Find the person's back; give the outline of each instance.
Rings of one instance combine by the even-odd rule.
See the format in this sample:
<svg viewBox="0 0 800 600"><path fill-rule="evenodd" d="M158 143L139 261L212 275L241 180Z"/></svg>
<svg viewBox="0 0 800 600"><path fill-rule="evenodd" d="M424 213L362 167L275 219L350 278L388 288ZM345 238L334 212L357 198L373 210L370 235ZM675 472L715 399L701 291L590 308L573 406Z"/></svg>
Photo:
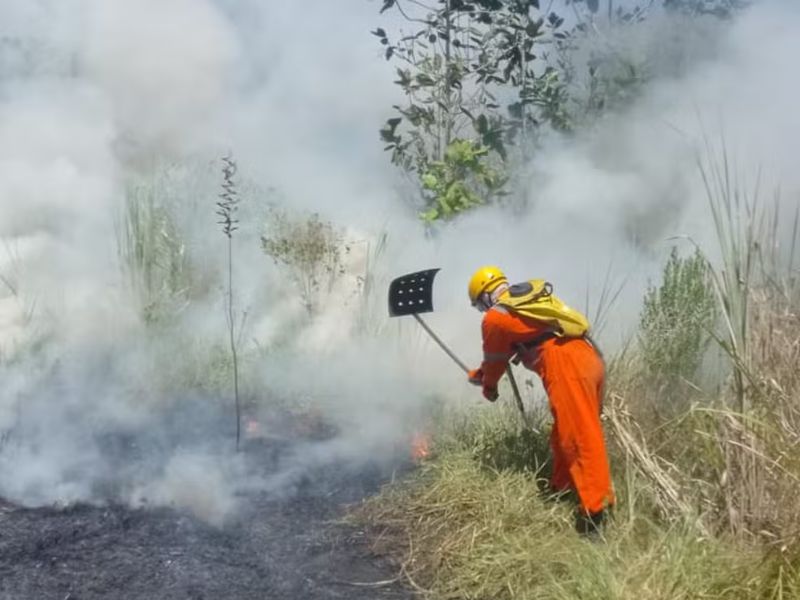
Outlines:
<svg viewBox="0 0 800 600"><path fill-rule="evenodd" d="M482 325L484 359L480 368L470 373L470 381L482 384L484 396L491 400L497 397L497 385L511 357L518 356L524 365L539 375L547 393L554 422L550 441L553 454L553 470L550 483L554 490L561 491L572 488L576 491L583 514L594 522L614 500L600 417L604 380L604 366L602 358L586 335L568 336L552 320L544 321L520 313L504 301L510 291L507 280L499 269L492 267L478 271L470 283L470 299L484 314Z"/></svg>

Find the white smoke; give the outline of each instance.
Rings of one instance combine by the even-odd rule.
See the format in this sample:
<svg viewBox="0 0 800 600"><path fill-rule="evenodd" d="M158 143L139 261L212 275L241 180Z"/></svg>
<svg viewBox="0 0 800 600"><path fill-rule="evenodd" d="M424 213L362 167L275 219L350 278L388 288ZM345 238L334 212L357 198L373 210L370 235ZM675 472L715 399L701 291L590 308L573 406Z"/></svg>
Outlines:
<svg viewBox="0 0 800 600"><path fill-rule="evenodd" d="M222 287L225 242L213 214L220 181L218 158L232 150L240 165L241 231L235 236L237 315L247 314L241 337L245 394L256 405L308 401L343 433L334 442L310 448L262 488L272 489L305 465L336 459L360 460L395 450L432 394L481 402L455 365L407 319L389 320L385 313L386 285L393 276L432 266L440 267L431 324L470 365L480 360L478 317L465 302L465 279L478 264L497 263L513 278L545 277L572 305L595 304L610 268L610 285L628 282L600 341L614 346L635 326L642 289L676 235L686 234L707 245L713 240L695 160L706 138L718 145L721 135L745 173L763 164L771 181L781 181L785 204L796 207L800 180L794 165L800 144L800 117L793 107L800 87L795 66L800 9L793 2L759 1L729 25L708 27L702 44L693 36L619 37L620 50L659 56L658 75L636 102L574 138L551 137L539 148L523 178L528 205L523 211L478 210L426 237L378 140L377 131L401 98L370 28L398 26L373 3L341 5L320 0L303 3L207 0L41 0L6 0L0 7L0 363L4 385L0 395L0 495L32 504L104 498L98 482L123 486L126 499L188 506L214 522L236 508L228 493L241 473L209 458L209 448L181 449L170 439L182 426L163 425L165 410L205 411L208 403L218 408L197 428L216 444L230 433L230 399L196 395L192 383L208 376L225 338ZM171 210L204 289L155 333L145 325L118 260L119 218L130 181L147 181ZM261 252L258 241L270 201L297 211L315 211L343 226L353 248L320 317L308 318L287 275ZM158 432L157 454L135 450L147 466L126 474L127 483L110 476L104 433L139 435L143 427ZM355 293L367 275L375 286L366 301ZM659 31L662 16L654 16L649 31ZM383 232L389 244L373 257Z"/></svg>

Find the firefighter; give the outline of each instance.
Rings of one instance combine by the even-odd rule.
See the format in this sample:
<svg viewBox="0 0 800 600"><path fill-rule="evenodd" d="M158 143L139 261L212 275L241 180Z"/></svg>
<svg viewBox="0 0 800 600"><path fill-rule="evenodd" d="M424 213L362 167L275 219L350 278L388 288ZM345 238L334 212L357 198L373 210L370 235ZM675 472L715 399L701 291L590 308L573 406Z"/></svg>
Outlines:
<svg viewBox="0 0 800 600"><path fill-rule="evenodd" d="M587 336L589 325L584 316L566 305L552 293L552 285L541 280L533 280L511 286L501 270L493 265L479 268L469 281L468 290L471 304L484 314L482 322L483 360L480 368L469 371L469 382L482 387L484 397L493 403L498 397L497 386L511 359L515 357L540 377L548 397L553 420L550 444L552 455L551 488L557 492L572 490L577 494L579 508L576 526L581 533L595 532L602 522L606 511L614 502L609 466L600 417L604 379L604 364L601 356Z"/></svg>

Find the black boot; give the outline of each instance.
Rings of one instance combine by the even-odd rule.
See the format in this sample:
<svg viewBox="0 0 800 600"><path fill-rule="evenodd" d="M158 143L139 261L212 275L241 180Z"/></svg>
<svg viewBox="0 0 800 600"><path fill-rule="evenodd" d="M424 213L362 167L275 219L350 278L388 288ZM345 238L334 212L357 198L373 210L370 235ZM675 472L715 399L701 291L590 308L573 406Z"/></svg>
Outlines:
<svg viewBox="0 0 800 600"><path fill-rule="evenodd" d="M605 510L602 510L596 513L587 513L579 512L576 516L576 530L580 535L590 537L595 537L601 534L606 517Z"/></svg>

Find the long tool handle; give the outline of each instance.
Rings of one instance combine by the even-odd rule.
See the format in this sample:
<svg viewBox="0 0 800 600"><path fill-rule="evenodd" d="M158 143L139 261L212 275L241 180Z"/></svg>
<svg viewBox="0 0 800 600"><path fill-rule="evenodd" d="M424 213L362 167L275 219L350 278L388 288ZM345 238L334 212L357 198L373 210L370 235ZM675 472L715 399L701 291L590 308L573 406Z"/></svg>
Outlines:
<svg viewBox="0 0 800 600"><path fill-rule="evenodd" d="M510 381L515 398L517 406L524 422L533 432L539 434L540 432L537 428L533 426L529 417L525 411L520 392L515 379L511 365L509 364L506 369L506 373Z"/></svg>
<svg viewBox="0 0 800 600"><path fill-rule="evenodd" d="M413 312L414 317L423 328L429 335L465 373L469 373L469 369L447 346L433 331L419 315ZM506 373L510 381L515 398L516 404L520 412L524 422L529 425L519 389L512 371L511 365L507 365L506 369Z"/></svg>
<svg viewBox="0 0 800 600"><path fill-rule="evenodd" d="M510 382L517 406L522 417L527 425L528 421L524 406L519 389L510 364L506 365L506 373Z"/></svg>
<svg viewBox="0 0 800 600"><path fill-rule="evenodd" d="M455 355L418 314L414 313L413 316L429 335L465 373L469 373L469 368Z"/></svg>

